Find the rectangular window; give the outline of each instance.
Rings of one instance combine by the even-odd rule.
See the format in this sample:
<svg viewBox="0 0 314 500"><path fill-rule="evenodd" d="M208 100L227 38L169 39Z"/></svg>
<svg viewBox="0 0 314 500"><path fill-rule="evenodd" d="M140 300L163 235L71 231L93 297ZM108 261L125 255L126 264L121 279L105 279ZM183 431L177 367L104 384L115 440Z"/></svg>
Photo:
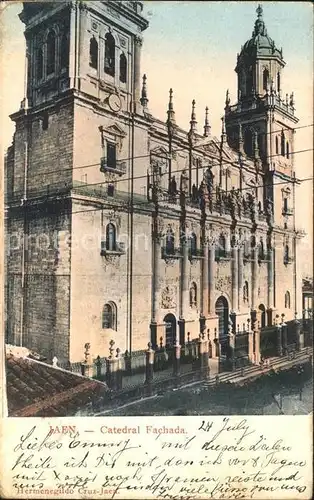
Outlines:
<svg viewBox="0 0 314 500"><path fill-rule="evenodd" d="M288 208L288 199L286 198L284 198L283 203L283 208L285 213L287 212Z"/></svg>
<svg viewBox="0 0 314 500"><path fill-rule="evenodd" d="M115 169L116 167L116 145L111 143L107 142L107 167L110 168Z"/></svg>

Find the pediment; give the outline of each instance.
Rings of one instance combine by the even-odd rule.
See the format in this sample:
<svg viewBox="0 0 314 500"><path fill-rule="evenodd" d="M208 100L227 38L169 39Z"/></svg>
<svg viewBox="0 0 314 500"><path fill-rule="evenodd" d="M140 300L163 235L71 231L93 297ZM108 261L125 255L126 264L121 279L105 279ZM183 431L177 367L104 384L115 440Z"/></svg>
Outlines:
<svg viewBox="0 0 314 500"><path fill-rule="evenodd" d="M105 128L102 128L102 131L107 134L114 135L112 136L124 137L126 136L126 132L124 131L122 127L115 123L115 124L109 126Z"/></svg>
<svg viewBox="0 0 314 500"><path fill-rule="evenodd" d="M157 146L150 150L150 154L152 155L156 155L161 156L159 155L168 156L168 151L165 147L161 146Z"/></svg>

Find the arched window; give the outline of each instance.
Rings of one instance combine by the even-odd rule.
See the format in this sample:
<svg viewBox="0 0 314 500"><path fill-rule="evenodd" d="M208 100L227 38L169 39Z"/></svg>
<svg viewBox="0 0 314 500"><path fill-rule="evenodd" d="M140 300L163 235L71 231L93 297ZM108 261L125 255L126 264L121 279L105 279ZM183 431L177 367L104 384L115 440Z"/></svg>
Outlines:
<svg viewBox="0 0 314 500"><path fill-rule="evenodd" d="M105 54L104 69L105 73L109 75L114 76L115 72L115 41L113 36L109 33L107 33L105 39Z"/></svg>
<svg viewBox="0 0 314 500"><path fill-rule="evenodd" d="M281 88L281 81L280 72L278 72L277 75L277 92L280 92Z"/></svg>
<svg viewBox="0 0 314 500"><path fill-rule="evenodd" d="M267 68L265 68L263 72L263 89L266 91L268 87L269 77L269 72Z"/></svg>
<svg viewBox="0 0 314 500"><path fill-rule="evenodd" d="M281 133L281 155L284 156L285 156L285 136L283 130Z"/></svg>
<svg viewBox="0 0 314 500"><path fill-rule="evenodd" d="M54 73L55 69L55 62L56 42L56 37L54 31L51 30L48 34L47 39L47 75Z"/></svg>
<svg viewBox="0 0 314 500"><path fill-rule="evenodd" d="M193 282L190 287L190 307L193 308L197 307L197 287L196 283Z"/></svg>
<svg viewBox="0 0 314 500"><path fill-rule="evenodd" d="M247 128L244 133L244 148L245 152L248 156L252 156L253 154L253 134L251 130L252 129Z"/></svg>
<svg viewBox="0 0 314 500"><path fill-rule="evenodd" d="M120 56L120 60L119 77L121 83L126 83L127 81L127 59L124 53L123 52Z"/></svg>
<svg viewBox="0 0 314 500"><path fill-rule="evenodd" d="M263 240L261 239L258 246L258 259L259 261L263 261L265 257L264 246Z"/></svg>
<svg viewBox="0 0 314 500"><path fill-rule="evenodd" d="M41 48L40 47L37 51L36 58L36 72L37 78L38 80L42 79L43 75L43 52Z"/></svg>
<svg viewBox="0 0 314 500"><path fill-rule="evenodd" d="M278 136L276 136L275 141L275 151L277 155L279 152L279 143Z"/></svg>
<svg viewBox="0 0 314 500"><path fill-rule="evenodd" d="M106 250L113 251L117 250L116 249L116 229L114 224L110 223L106 226Z"/></svg>
<svg viewBox="0 0 314 500"><path fill-rule="evenodd" d="M244 245L244 257L245 259L249 259L250 257L250 245L248 240L246 239L245 238Z"/></svg>
<svg viewBox="0 0 314 500"><path fill-rule="evenodd" d="M98 43L94 36L90 39L89 56L89 64L92 68L97 69L98 67Z"/></svg>
<svg viewBox="0 0 314 500"><path fill-rule="evenodd" d="M102 328L106 329L110 329L117 330L117 310L116 306L113 302L109 302L104 305L102 315Z"/></svg>
<svg viewBox="0 0 314 500"><path fill-rule="evenodd" d="M61 68L68 68L69 62L69 41L68 37L66 33L63 33L61 40Z"/></svg>
<svg viewBox="0 0 314 500"><path fill-rule="evenodd" d="M226 239L224 235L222 234L220 234L218 242L218 253L219 257L225 257L226 255Z"/></svg>
<svg viewBox="0 0 314 500"><path fill-rule="evenodd" d="M252 94L253 86L253 72L252 68L249 68L247 75L246 84L246 95L249 96Z"/></svg>
<svg viewBox="0 0 314 500"><path fill-rule="evenodd" d="M171 255L173 255L175 250L175 241L174 234L172 230L173 229L168 229L166 237L166 254Z"/></svg>
<svg viewBox="0 0 314 500"><path fill-rule="evenodd" d="M191 233L190 237L189 238L189 246L190 254L192 255L196 255L197 253L197 237L195 233Z"/></svg>
<svg viewBox="0 0 314 500"><path fill-rule="evenodd" d="M249 288L248 281L246 281L244 282L243 291L243 301L246 305L249 301Z"/></svg>
<svg viewBox="0 0 314 500"><path fill-rule="evenodd" d="M291 305L290 296L290 292L288 291L286 291L285 296L285 308L286 308L290 309Z"/></svg>
<svg viewBox="0 0 314 500"><path fill-rule="evenodd" d="M289 159L290 153L289 143L287 140L286 145L286 158Z"/></svg>

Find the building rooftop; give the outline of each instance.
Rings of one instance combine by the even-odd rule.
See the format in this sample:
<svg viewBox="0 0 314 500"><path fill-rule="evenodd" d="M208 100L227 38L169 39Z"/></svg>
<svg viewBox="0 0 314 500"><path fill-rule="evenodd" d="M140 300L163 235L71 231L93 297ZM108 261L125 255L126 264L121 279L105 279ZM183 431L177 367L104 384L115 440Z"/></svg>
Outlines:
<svg viewBox="0 0 314 500"><path fill-rule="evenodd" d="M105 396L109 390L106 384L26 357L24 352L14 353L6 352L6 372L8 417L24 417L28 416L37 417L52 417L90 415L100 407Z"/></svg>

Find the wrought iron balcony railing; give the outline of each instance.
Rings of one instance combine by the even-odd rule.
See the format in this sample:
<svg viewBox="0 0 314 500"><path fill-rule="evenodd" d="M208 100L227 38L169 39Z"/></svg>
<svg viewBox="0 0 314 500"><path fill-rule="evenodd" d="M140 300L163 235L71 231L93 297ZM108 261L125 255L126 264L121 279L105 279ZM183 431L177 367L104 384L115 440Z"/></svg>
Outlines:
<svg viewBox="0 0 314 500"><path fill-rule="evenodd" d="M101 166L100 168L101 172L106 172L117 173L118 175L122 175L126 173L127 169L127 166L126 161L118 160L109 164L108 165L107 158L102 156L101 161Z"/></svg>
<svg viewBox="0 0 314 500"><path fill-rule="evenodd" d="M231 252L223 249L219 249L219 248L215 250L215 259L216 261L225 260L230 260L231 256Z"/></svg>
<svg viewBox="0 0 314 500"><path fill-rule="evenodd" d="M287 265L292 263L294 259L293 258L293 257L288 256L284 256L284 264Z"/></svg>
<svg viewBox="0 0 314 500"><path fill-rule="evenodd" d="M166 260L173 259L178 259L182 257L181 249L180 248L176 248L170 249L165 246L163 247L162 248L162 259Z"/></svg>
<svg viewBox="0 0 314 500"><path fill-rule="evenodd" d="M294 212L293 209L294 208L290 208L284 207L282 210L282 215L287 216L292 216Z"/></svg>
<svg viewBox="0 0 314 500"><path fill-rule="evenodd" d="M111 255L121 255L125 254L125 243L121 242L117 242L113 245L107 248L107 242L105 241L101 241L101 254L102 256Z"/></svg>
<svg viewBox="0 0 314 500"><path fill-rule="evenodd" d="M197 259L202 259L204 257L202 249L189 249L189 258L190 260Z"/></svg>

